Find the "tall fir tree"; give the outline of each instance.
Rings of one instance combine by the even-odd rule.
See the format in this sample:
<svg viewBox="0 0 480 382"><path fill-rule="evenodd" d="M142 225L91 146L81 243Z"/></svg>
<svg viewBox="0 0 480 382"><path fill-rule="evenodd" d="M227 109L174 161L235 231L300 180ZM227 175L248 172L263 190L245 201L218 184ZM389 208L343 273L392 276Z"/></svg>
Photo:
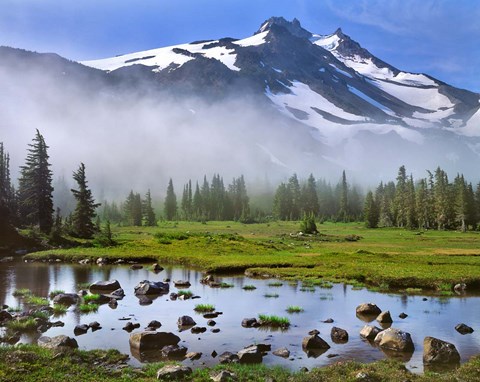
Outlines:
<svg viewBox="0 0 480 382"><path fill-rule="evenodd" d="M404 227L407 225L408 211L408 199L407 178L405 166L402 165L398 171L397 180L395 189L394 210L395 210L396 224L399 227Z"/></svg>
<svg viewBox="0 0 480 382"><path fill-rule="evenodd" d="M364 218L365 224L367 228L377 228L379 220L379 212L377 203L374 198L372 191L369 191L366 196L365 200L364 209Z"/></svg>
<svg viewBox="0 0 480 382"><path fill-rule="evenodd" d="M172 179L170 177L169 183L167 189L164 206L164 212L166 221L167 220L172 220L176 218L177 214L177 203L176 196L174 190Z"/></svg>
<svg viewBox="0 0 480 382"><path fill-rule="evenodd" d="M124 208L125 220L127 225L134 226L142 226L142 204L141 197L139 193L135 193L131 190L124 204Z"/></svg>
<svg viewBox="0 0 480 382"><path fill-rule="evenodd" d="M7 231L11 224L12 216L14 212L14 192L13 188L11 184L10 175L9 158L9 154L5 152L3 142L0 142L0 231Z"/></svg>
<svg viewBox="0 0 480 382"><path fill-rule="evenodd" d="M302 202L301 197L301 190L297 175L295 173L289 178L287 186L290 198L290 205L291 203L290 210L290 215L289 220L299 220L301 217Z"/></svg>
<svg viewBox="0 0 480 382"><path fill-rule="evenodd" d="M152 206L152 201L150 189L146 193L142 208L144 225L147 226L155 226L157 225L156 216Z"/></svg>
<svg viewBox="0 0 480 382"><path fill-rule="evenodd" d="M348 188L349 190L345 171L342 172L342 177L340 187L340 202L338 216L338 220L345 222L349 221L349 213Z"/></svg>
<svg viewBox="0 0 480 382"><path fill-rule="evenodd" d="M317 216L319 212L319 204L317 192L317 188L316 181L312 173L309 177L306 183L302 189L302 210L306 215L310 215Z"/></svg>
<svg viewBox="0 0 480 382"><path fill-rule="evenodd" d="M71 190L76 200L76 206L72 216L72 226L75 236L88 239L93 237L93 236L98 230L94 222L94 218L97 216L95 211L100 205L100 203L95 203L92 193L88 186L88 183L86 179L85 166L82 162L77 171L73 173L73 178L77 183L78 189L73 189Z"/></svg>
<svg viewBox="0 0 480 382"><path fill-rule="evenodd" d="M21 167L21 173L19 181L19 189L18 193L20 218L23 225L37 225L42 232L49 233L53 225L53 199L52 194L53 190L52 183L52 173L50 169L49 157L47 151L48 147L45 142L44 138L37 128L33 143L29 147L25 165Z"/></svg>

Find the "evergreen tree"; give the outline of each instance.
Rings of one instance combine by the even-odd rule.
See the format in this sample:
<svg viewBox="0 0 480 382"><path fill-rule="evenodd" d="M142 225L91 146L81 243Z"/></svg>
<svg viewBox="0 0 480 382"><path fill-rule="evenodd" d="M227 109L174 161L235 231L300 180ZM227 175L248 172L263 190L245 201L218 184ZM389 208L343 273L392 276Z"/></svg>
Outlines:
<svg viewBox="0 0 480 382"><path fill-rule="evenodd" d="M149 189L146 194L143 203L143 208L142 208L144 224L146 226L155 226L157 225L155 213L152 206L152 201L151 196L150 189Z"/></svg>
<svg viewBox="0 0 480 382"><path fill-rule="evenodd" d="M349 213L348 190L348 185L345 171L343 171L342 174L342 178L340 186L340 202L338 216L338 220L345 222L349 221Z"/></svg>
<svg viewBox="0 0 480 382"><path fill-rule="evenodd" d="M286 183L281 183L278 187L275 194L274 198L273 209L273 213L275 217L281 220L288 220L290 215L290 206L291 202L289 196L289 195Z"/></svg>
<svg viewBox="0 0 480 382"><path fill-rule="evenodd" d="M135 226L142 226L142 204L141 197L139 193L135 193L131 190L124 204L125 221L128 225Z"/></svg>
<svg viewBox="0 0 480 382"><path fill-rule="evenodd" d="M323 217L323 219L331 219L336 216L338 212L337 204L332 186L323 179L322 179L317 182L318 195L319 203L319 215Z"/></svg>
<svg viewBox="0 0 480 382"><path fill-rule="evenodd" d="M319 212L319 204L317 192L317 188L316 181L312 173L309 177L307 182L302 189L302 198L301 196L302 204L302 209L305 214L309 216L313 214L315 217Z"/></svg>
<svg viewBox="0 0 480 382"><path fill-rule="evenodd" d="M365 224L367 228L378 228L379 214L378 207L376 202L374 199L373 192L369 191L366 196L365 200L364 211L364 218Z"/></svg>
<svg viewBox="0 0 480 382"><path fill-rule="evenodd" d="M407 182L406 188L407 216L406 227L410 229L414 229L417 225L416 201L415 198L415 188L413 178L410 174L410 178Z"/></svg>
<svg viewBox="0 0 480 382"><path fill-rule="evenodd" d="M201 210L202 220L209 220L210 208L210 186L207 180L206 175L204 175L204 178L202 186L200 191L201 197L201 203L202 201Z"/></svg>
<svg viewBox="0 0 480 382"><path fill-rule="evenodd" d="M290 198L290 213L289 220L300 220L302 206L301 199L301 191L298 179L296 174L294 173L289 179L287 186Z"/></svg>
<svg viewBox="0 0 480 382"><path fill-rule="evenodd" d="M95 203L91 190L88 188L85 171L85 166L82 162L77 171L73 173L73 179L77 182L78 188L77 190L73 189L71 190L75 198L77 203L74 211L72 217L73 233L78 237L87 239L92 238L94 233L99 231L93 221L96 216L95 210L101 203Z"/></svg>
<svg viewBox="0 0 480 382"><path fill-rule="evenodd" d="M429 229L430 225L429 214L429 195L428 184L426 179L421 179L418 183L416 191L416 204L417 218L419 227L425 229Z"/></svg>
<svg viewBox="0 0 480 382"><path fill-rule="evenodd" d="M396 218L396 225L399 227L404 227L407 225L408 213L408 200L409 196L407 186L407 178L405 166L402 165L399 169L398 174L396 179L397 181L395 189L394 207Z"/></svg>
<svg viewBox="0 0 480 382"><path fill-rule="evenodd" d="M248 197L245 180L243 174L237 179L233 178L232 184L229 185L229 191L230 197L232 201L233 211L233 220L240 220L244 221L248 219L250 215L249 197Z"/></svg>
<svg viewBox="0 0 480 382"><path fill-rule="evenodd" d="M28 152L25 165L21 167L21 173L19 181L19 207L23 225L38 225L40 230L45 233L49 233L53 225L53 199L52 194L53 190L52 183L52 173L50 169L49 157L47 153L48 148L43 137L37 129L36 134L32 144L29 144Z"/></svg>
<svg viewBox="0 0 480 382"><path fill-rule="evenodd" d="M10 178L9 159L9 155L4 151L4 147L2 142L0 142L0 232L7 230L11 223L12 214L14 213L13 206L13 191Z"/></svg>
<svg viewBox="0 0 480 382"><path fill-rule="evenodd" d="M450 187L447 175L439 166L435 172L435 180L433 193L435 204L435 220L437 228L440 230L447 228L449 224L452 214L453 209L450 190Z"/></svg>
<svg viewBox="0 0 480 382"><path fill-rule="evenodd" d="M172 220L176 218L177 212L177 205L176 196L174 190L172 179L170 178L167 190L164 206L164 212L166 220Z"/></svg>
<svg viewBox="0 0 480 382"><path fill-rule="evenodd" d="M205 219L202 214L203 205L202 198L198 182L196 184L195 192L193 197L192 206L192 213L194 217L196 220L200 220Z"/></svg>

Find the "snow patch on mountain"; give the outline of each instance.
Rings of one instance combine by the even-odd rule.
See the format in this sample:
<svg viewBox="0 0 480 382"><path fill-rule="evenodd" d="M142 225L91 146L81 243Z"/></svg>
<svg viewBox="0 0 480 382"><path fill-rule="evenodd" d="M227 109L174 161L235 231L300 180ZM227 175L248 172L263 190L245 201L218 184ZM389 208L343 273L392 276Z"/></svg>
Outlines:
<svg viewBox="0 0 480 382"><path fill-rule="evenodd" d="M464 127L457 129L452 130L460 134L471 137L480 137L480 107L476 112L466 123ZM480 154L480 149L479 152Z"/></svg>
<svg viewBox="0 0 480 382"><path fill-rule="evenodd" d="M265 39L268 33L268 31L264 31L266 32L259 33L247 38L241 40L235 41L233 43L242 47L255 46L257 46L262 44L266 42Z"/></svg>
<svg viewBox="0 0 480 382"><path fill-rule="evenodd" d="M394 116L396 115L393 111L384 105L376 101L359 90L353 86L347 85L349 91L356 95L357 96L368 102L379 109L388 114Z"/></svg>

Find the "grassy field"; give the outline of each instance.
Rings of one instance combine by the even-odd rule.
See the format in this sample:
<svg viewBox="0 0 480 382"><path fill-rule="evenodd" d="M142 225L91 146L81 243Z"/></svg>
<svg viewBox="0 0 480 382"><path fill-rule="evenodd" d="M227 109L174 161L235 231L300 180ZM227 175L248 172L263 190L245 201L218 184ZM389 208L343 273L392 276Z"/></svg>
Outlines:
<svg viewBox="0 0 480 382"><path fill-rule="evenodd" d="M103 248L88 246L44 251L28 254L27 259L59 258L68 261L77 261L88 258L92 260L101 257L113 260L117 259L159 262L189 266L209 272L246 272L250 275L266 275L288 279L298 279L315 283L330 281L345 281L355 284L366 284L384 289L399 288L419 288L436 290L440 293L449 293L455 283L464 282L471 287L480 288L480 232L463 233L454 231L412 231L394 228L366 229L362 223L326 223L319 225L320 235L315 236L297 235L299 222L274 222L266 224L244 224L233 222L211 222L205 223L180 222L161 224L157 227L113 227L114 237L118 244L113 247Z"/></svg>
<svg viewBox="0 0 480 382"><path fill-rule="evenodd" d="M17 347L0 347L0 380L14 382L71 382L73 376L75 381L92 382L102 381L107 382L140 381L145 382L156 381L156 372L163 364L150 364L141 369L134 369L123 364L126 357L114 350L106 351L97 350L89 351L75 351L57 354L53 351L30 345L21 345ZM237 381L262 382L268 380L273 380L279 382L343 382L364 380L373 381L447 382L454 381L474 382L479 380L480 370L480 358L476 357L453 371L439 374L427 372L423 375L411 374L402 363L390 360L380 361L369 364L363 364L351 361L342 362L326 367L314 369L308 372L298 372L294 373L282 368L271 368L260 365L232 365L198 369L194 370L192 375L181 380L203 382L211 381L211 376L225 369L234 373Z"/></svg>

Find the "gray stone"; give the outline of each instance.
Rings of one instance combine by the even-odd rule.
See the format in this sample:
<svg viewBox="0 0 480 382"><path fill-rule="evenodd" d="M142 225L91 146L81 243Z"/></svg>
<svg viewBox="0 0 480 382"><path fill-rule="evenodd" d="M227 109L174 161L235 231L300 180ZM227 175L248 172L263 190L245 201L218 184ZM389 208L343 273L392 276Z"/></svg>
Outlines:
<svg viewBox="0 0 480 382"><path fill-rule="evenodd" d="M81 335L87 333L89 326L85 324L79 324L81 325L76 325L74 329L74 333L76 336Z"/></svg>
<svg viewBox="0 0 480 382"><path fill-rule="evenodd" d="M454 286L454 291L457 292L464 292L466 290L467 286L465 283L459 283Z"/></svg>
<svg viewBox="0 0 480 382"><path fill-rule="evenodd" d="M343 344L348 342L349 337L348 332L344 329L343 329L336 327L332 327L331 332L331 338L334 343L339 344Z"/></svg>
<svg viewBox="0 0 480 382"><path fill-rule="evenodd" d="M90 288L89 288L92 293L99 292L104 292L109 293L107 292L112 292L120 288L121 288L120 283L116 280L110 280L108 281L98 281L90 285Z"/></svg>
<svg viewBox="0 0 480 382"><path fill-rule="evenodd" d="M255 345L241 350L237 353L237 355L239 359L239 363L244 364L250 364L261 363L263 355L262 354Z"/></svg>
<svg viewBox="0 0 480 382"><path fill-rule="evenodd" d="M63 293L57 295L53 298L53 302L54 304L71 305L76 304L79 298L78 294L72 293Z"/></svg>
<svg viewBox="0 0 480 382"><path fill-rule="evenodd" d="M375 304L371 303L363 303L356 307L356 313L357 315L370 316L377 316L381 313L381 309Z"/></svg>
<svg viewBox="0 0 480 382"><path fill-rule="evenodd" d="M76 340L67 336L63 335L53 337L49 337L43 336L38 339L38 346L45 348L52 349L73 349L78 348L78 344Z"/></svg>
<svg viewBox="0 0 480 382"><path fill-rule="evenodd" d="M210 326L214 326L216 325L216 321L215 321L211 319L207 321L207 325Z"/></svg>
<svg viewBox="0 0 480 382"><path fill-rule="evenodd" d="M219 363L221 364L238 363L239 359L238 355L237 354L226 351L219 356Z"/></svg>
<svg viewBox="0 0 480 382"><path fill-rule="evenodd" d="M149 297L145 295L137 295L136 298L137 296L140 305L144 306L149 305L153 303L153 300Z"/></svg>
<svg viewBox="0 0 480 382"><path fill-rule="evenodd" d="M402 312L399 316L399 318L404 319L408 317L408 315L406 313Z"/></svg>
<svg viewBox="0 0 480 382"><path fill-rule="evenodd" d="M125 295L125 293L123 289L121 288L119 288L108 294L106 295L110 298L118 299L122 299Z"/></svg>
<svg viewBox="0 0 480 382"><path fill-rule="evenodd" d="M184 359L187 352L187 348L183 346L173 345L167 345L162 348L161 351L163 357L172 360L182 360Z"/></svg>
<svg viewBox="0 0 480 382"><path fill-rule="evenodd" d="M178 281L174 281L174 286L178 288L187 288L191 286L191 283L189 281L185 280L176 280Z"/></svg>
<svg viewBox="0 0 480 382"><path fill-rule="evenodd" d="M158 370L157 375L157 379L161 380L165 379L170 380L181 380L188 376L188 375L192 374L192 369L189 367L181 365L167 365Z"/></svg>
<svg viewBox="0 0 480 382"><path fill-rule="evenodd" d="M193 361L193 360L197 360L201 358L202 354L201 352L190 352L185 355L185 358L187 358Z"/></svg>
<svg viewBox="0 0 480 382"><path fill-rule="evenodd" d="M361 330L360 332L360 336L369 340L374 340L378 334L382 331L382 329L374 326L369 325L365 325Z"/></svg>
<svg viewBox="0 0 480 382"><path fill-rule="evenodd" d="M210 376L210 379L215 382L221 382L236 381L236 376L235 374L231 372L226 370L222 370L222 371L216 373Z"/></svg>
<svg viewBox="0 0 480 382"><path fill-rule="evenodd" d="M123 328L123 330L127 330L125 331L130 332L134 330L135 329L140 328L140 324L138 323L133 324L132 322L127 322Z"/></svg>
<svg viewBox="0 0 480 382"><path fill-rule="evenodd" d="M473 333L474 331L474 329L463 323L456 325L455 328L456 331L463 335Z"/></svg>
<svg viewBox="0 0 480 382"><path fill-rule="evenodd" d="M91 331L95 331L101 329L101 324L96 321L89 323L89 325L88 326L93 330Z"/></svg>
<svg viewBox="0 0 480 382"><path fill-rule="evenodd" d="M431 337L425 337L424 341L423 364L428 365L459 364L460 360L460 356L455 346L449 342L443 341L439 339Z"/></svg>
<svg viewBox="0 0 480 382"><path fill-rule="evenodd" d="M277 349L272 352L272 354L273 354L280 357L284 358L288 358L290 356L290 352L287 348L283 347L278 349Z"/></svg>
<svg viewBox="0 0 480 382"><path fill-rule="evenodd" d="M258 327L259 325L259 324L256 318L244 318L241 323L242 327L248 328L253 327Z"/></svg>
<svg viewBox="0 0 480 382"><path fill-rule="evenodd" d="M146 332L135 333L130 335L129 343L131 347L140 351L158 349L162 348L169 345L177 345L180 340L180 338L174 334L169 332L158 332L144 331Z"/></svg>
<svg viewBox="0 0 480 382"><path fill-rule="evenodd" d="M384 311L379 314L376 319L379 323L392 323L393 321L391 317L391 315L389 311Z"/></svg>
<svg viewBox="0 0 480 382"><path fill-rule="evenodd" d="M136 295L156 295L165 294L169 292L169 285L168 283L160 282L161 281L155 282L146 280L142 280L134 289Z"/></svg>
<svg viewBox="0 0 480 382"><path fill-rule="evenodd" d="M322 338L315 334L304 338L302 342L302 347L304 350L325 349L329 349L330 347L327 342L322 339Z"/></svg>
<svg viewBox="0 0 480 382"><path fill-rule="evenodd" d="M155 320L153 320L146 326L150 327L148 328L157 329L161 327L162 325L159 321Z"/></svg>
<svg viewBox="0 0 480 382"><path fill-rule="evenodd" d="M185 315L178 318L177 322L177 326L182 327L188 327L196 325L196 323L193 319L192 317L188 316Z"/></svg>
<svg viewBox="0 0 480 382"><path fill-rule="evenodd" d="M198 326L191 328L191 333L196 334L198 334L206 332L207 328L205 327L196 327Z"/></svg>
<svg viewBox="0 0 480 382"><path fill-rule="evenodd" d="M402 352L414 352L414 346L413 342L409 333L393 328L389 328L384 330L377 334L374 341L378 346L384 349Z"/></svg>
<svg viewBox="0 0 480 382"><path fill-rule="evenodd" d="M157 263L154 263L152 266L152 267L153 272L157 272L155 273L161 272L164 268Z"/></svg>

